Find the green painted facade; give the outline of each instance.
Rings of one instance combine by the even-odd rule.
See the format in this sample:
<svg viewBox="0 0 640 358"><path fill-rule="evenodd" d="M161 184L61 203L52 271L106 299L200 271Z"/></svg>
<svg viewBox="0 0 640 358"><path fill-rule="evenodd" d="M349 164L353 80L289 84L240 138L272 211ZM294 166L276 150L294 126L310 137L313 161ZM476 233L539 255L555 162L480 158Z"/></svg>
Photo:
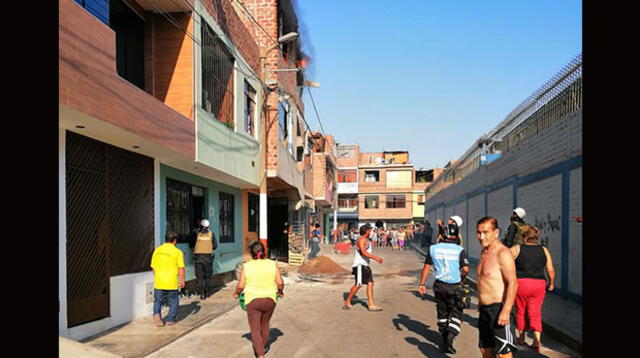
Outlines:
<svg viewBox="0 0 640 358"><path fill-rule="evenodd" d="M196 161L216 169L256 187L260 186L260 149L258 140L259 128L260 123L259 118L261 112L259 104L262 99L262 87L253 71L236 47L199 1L195 1L195 7L200 15L200 19L208 24L226 46L234 58L233 90L234 102L234 115L233 128L230 128L202 108L202 82L201 75L202 71L201 46L194 46L194 82L196 130L197 134L196 143ZM245 92L245 82L252 86L256 91L254 113L255 127L253 137L244 131L244 114L246 103ZM196 21L192 32L197 41L201 41L201 21Z"/></svg>
<svg viewBox="0 0 640 358"><path fill-rule="evenodd" d="M166 234L167 194L166 182L168 178L205 188L205 216L210 222L210 227L216 236L216 240L219 240L219 192L223 192L234 195L234 243L218 243L218 249L214 252L213 269L214 275L235 270L236 265L242 262L242 190L185 172L181 170L160 164L160 222L164 223L161 227L161 237L164 238ZM186 280L195 280L195 273L193 261L193 250L186 244L177 244L178 249L183 250L186 269ZM215 215L209 215L212 208Z"/></svg>

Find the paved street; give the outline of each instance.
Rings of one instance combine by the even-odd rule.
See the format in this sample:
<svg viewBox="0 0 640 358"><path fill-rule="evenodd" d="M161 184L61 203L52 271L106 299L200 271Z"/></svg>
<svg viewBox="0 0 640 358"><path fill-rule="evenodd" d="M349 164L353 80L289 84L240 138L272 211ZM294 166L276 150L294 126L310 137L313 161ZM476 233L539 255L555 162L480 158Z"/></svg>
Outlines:
<svg viewBox="0 0 640 358"><path fill-rule="evenodd" d="M384 264L373 263L376 302L385 309L381 312L367 312L366 307L366 292L361 289L351 311L341 310L343 299L353 283L352 276L330 279L325 282L299 281L286 285L284 299L280 300L271 322L271 344L267 357L446 357L437 349L440 341L435 318L435 305L432 289L423 297L418 297L416 289L422 263L416 254L410 251L393 251L388 248L374 248L374 253L384 258ZM156 358L253 357L246 314L239 306L165 347L147 356ZM479 357L477 322L477 301L474 296L471 309L465 310L465 320L461 334L456 341L457 357ZM552 358L581 357L553 339L543 334L543 349L541 354L522 346L517 358L548 357ZM348 269L354 257L350 255L328 255L335 261ZM430 277L427 288L434 282Z"/></svg>

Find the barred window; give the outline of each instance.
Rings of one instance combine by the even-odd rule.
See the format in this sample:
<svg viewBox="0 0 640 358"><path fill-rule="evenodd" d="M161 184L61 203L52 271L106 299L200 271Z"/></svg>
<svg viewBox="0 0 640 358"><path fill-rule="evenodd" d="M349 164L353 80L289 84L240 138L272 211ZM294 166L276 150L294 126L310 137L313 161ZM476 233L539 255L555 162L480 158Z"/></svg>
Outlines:
<svg viewBox="0 0 640 358"><path fill-rule="evenodd" d="M222 41L206 23L201 27L202 39L202 107L208 112L215 116L217 120L232 128L234 124L234 80L233 76L234 70L234 59Z"/></svg>
<svg viewBox="0 0 640 358"><path fill-rule="evenodd" d="M221 192L219 193L220 203L219 217L220 219L220 242L234 242L234 196L231 194Z"/></svg>
<svg viewBox="0 0 640 358"><path fill-rule="evenodd" d="M248 193L248 231L253 232L258 232L259 224L259 196L253 193Z"/></svg>
<svg viewBox="0 0 640 358"><path fill-rule="evenodd" d="M256 90L245 80L245 109L244 128L245 132L254 137L255 119L255 107L256 103L255 100L256 94Z"/></svg>

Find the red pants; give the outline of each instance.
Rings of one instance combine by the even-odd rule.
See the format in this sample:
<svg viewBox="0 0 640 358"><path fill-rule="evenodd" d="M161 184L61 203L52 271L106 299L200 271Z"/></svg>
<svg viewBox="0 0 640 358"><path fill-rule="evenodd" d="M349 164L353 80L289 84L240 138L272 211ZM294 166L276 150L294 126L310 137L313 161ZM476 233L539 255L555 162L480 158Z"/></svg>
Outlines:
<svg viewBox="0 0 640 358"><path fill-rule="evenodd" d="M524 331L528 329L534 331L542 332L541 310L546 290L546 280L542 279L533 279L525 278L523 279L517 279L518 285L517 293L515 301L516 307L516 326L519 331Z"/></svg>
<svg viewBox="0 0 640 358"><path fill-rule="evenodd" d="M251 334L251 338L253 346L256 352L257 356L261 356L265 354L265 348L269 338L269 322L275 308L276 304L271 298L255 298L246 306Z"/></svg>

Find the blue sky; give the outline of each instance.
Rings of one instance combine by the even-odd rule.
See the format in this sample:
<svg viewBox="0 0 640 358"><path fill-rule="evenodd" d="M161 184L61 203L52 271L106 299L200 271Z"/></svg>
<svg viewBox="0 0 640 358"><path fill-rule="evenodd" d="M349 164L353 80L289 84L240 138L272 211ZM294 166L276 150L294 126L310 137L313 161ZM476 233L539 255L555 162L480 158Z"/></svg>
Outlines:
<svg viewBox="0 0 640 358"><path fill-rule="evenodd" d="M321 82L321 89L311 89L325 132L334 135L338 143L359 143L362 151L409 150L411 162L418 168L442 167L450 160L458 159L481 135L489 131L505 118L507 114L538 88L582 50L582 3L576 0L497 1L411 0L402 1L362 0L296 0L304 51L312 56L312 62L306 73L309 80ZM305 118L313 130L321 129L310 99L305 89Z"/></svg>

